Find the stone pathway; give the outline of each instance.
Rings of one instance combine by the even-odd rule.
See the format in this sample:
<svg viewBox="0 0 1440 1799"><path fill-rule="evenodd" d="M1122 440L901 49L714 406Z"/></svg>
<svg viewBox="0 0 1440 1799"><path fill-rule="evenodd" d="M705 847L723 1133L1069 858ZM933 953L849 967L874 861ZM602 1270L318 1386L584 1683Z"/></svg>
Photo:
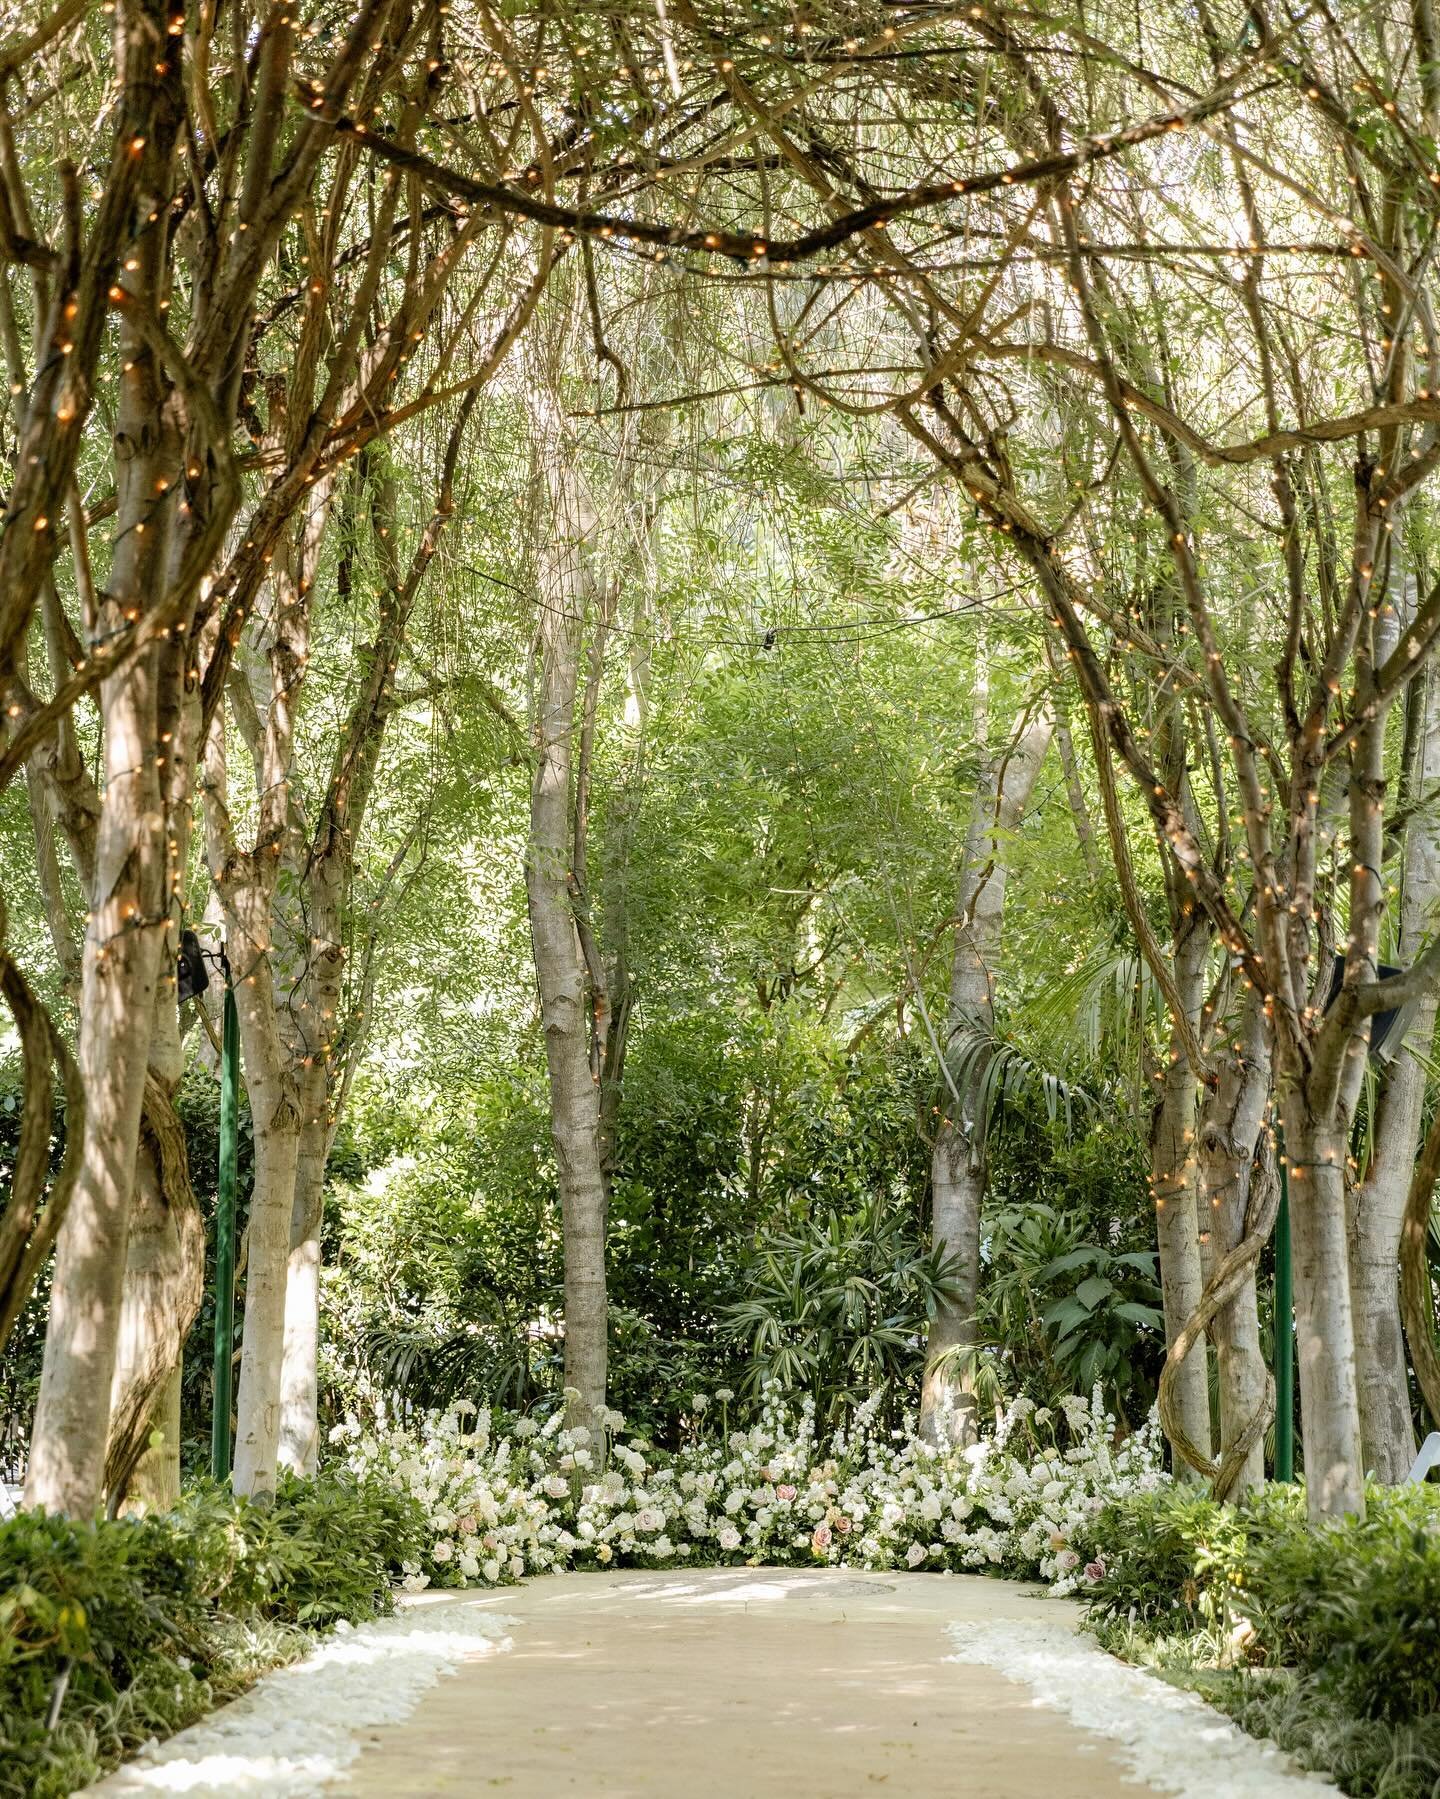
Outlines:
<svg viewBox="0 0 1440 1799"><path fill-rule="evenodd" d="M1193 1799L1333 1799L1334 1789L1292 1774L1276 1751L1253 1742L1193 1698L1112 1660L1074 1632L1079 1609L1009 1582L973 1576L729 1568L651 1573L634 1570L545 1577L495 1592L421 1594L393 1618L331 1636L308 1658L263 1680L249 1694L116 1772L91 1791L110 1799L181 1793L197 1799L433 1799L499 1793L534 1799L851 1799L883 1791L913 1799L1109 1799L1170 1793Z"/></svg>
<svg viewBox="0 0 1440 1799"><path fill-rule="evenodd" d="M472 1600L511 1618L511 1651L468 1666L430 1690L405 1723L372 1732L348 1775L326 1791L366 1799L505 1793L526 1799L575 1794L616 1799L831 1799L883 1792L919 1799L942 1794L974 1799L1090 1799L1155 1791L1130 1781L1115 1746L1036 1706L1031 1690L983 1666L957 1666L947 1625L1012 1618L1073 1622L1078 1609L1033 1596L1018 1586L978 1577L724 1569L657 1574L635 1571L555 1577Z"/></svg>

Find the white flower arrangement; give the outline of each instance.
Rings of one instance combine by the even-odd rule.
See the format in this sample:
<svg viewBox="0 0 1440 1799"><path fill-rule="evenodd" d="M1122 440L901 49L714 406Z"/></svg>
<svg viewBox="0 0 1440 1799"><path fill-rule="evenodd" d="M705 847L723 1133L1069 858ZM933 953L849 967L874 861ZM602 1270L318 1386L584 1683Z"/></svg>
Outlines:
<svg viewBox="0 0 1440 1799"><path fill-rule="evenodd" d="M1019 1400L1002 1415L991 1434L962 1449L931 1447L910 1429L883 1431L874 1424L879 1399L860 1407L848 1427L819 1440L811 1404L793 1410L770 1388L750 1428L695 1437L676 1453L661 1452L637 1440L603 1442L553 1416L543 1426L524 1418L496 1438L489 1411L464 1402L405 1424L347 1422L332 1434L356 1472L388 1479L421 1503L430 1537L422 1562L403 1569L405 1587L504 1583L560 1566L671 1565L681 1561L846 1565L870 1569L1001 1570L1047 1582L1056 1593L1069 1593L1104 1577L1106 1547L1095 1538L1095 1519L1109 1499L1164 1484L1161 1436L1154 1421L1121 1441L1100 1396L1066 1398L1056 1414Z"/></svg>

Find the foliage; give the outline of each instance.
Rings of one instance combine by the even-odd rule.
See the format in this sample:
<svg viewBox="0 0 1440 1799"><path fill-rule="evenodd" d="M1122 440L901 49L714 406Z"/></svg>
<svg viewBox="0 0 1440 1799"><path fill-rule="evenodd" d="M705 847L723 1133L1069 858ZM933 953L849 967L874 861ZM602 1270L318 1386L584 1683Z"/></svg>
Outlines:
<svg viewBox="0 0 1440 1799"><path fill-rule="evenodd" d="M826 1283L852 1281L824 1319L784 1325L785 1340L814 1363L806 1387L831 1419L888 1380L887 1408L896 1414L913 1379L936 1278L923 1215L924 1145L915 1127L916 1066L878 1052L840 1059L828 1037L782 1015L758 1023L706 1013L657 1023L638 1037L627 1070L609 1212L610 1398L656 1440L677 1443L686 1392L729 1382L757 1386L771 1364L768 1349L746 1369L750 1329L736 1330L737 1309L752 1301L767 1258L808 1257L806 1296L824 1311ZM334 1183L335 1252L325 1271L326 1379L332 1417L383 1394L394 1404L434 1410L475 1392L506 1410L545 1409L560 1397L561 1240L541 1069L456 1080L443 1097L422 1086L357 1121L358 1177Z"/></svg>
<svg viewBox="0 0 1440 1799"><path fill-rule="evenodd" d="M390 1575L418 1546L419 1511L404 1495L338 1470L310 1482L284 1480L274 1506L263 1510L209 1487L193 1492L170 1514L87 1524L25 1511L0 1525L0 1795L64 1795L152 1736L170 1734L240 1689L268 1666L302 1652L307 1632L340 1619L370 1618L390 1609Z"/></svg>
<svg viewBox="0 0 1440 1799"><path fill-rule="evenodd" d="M341 1413L363 1386L424 1407L443 1406L459 1393L484 1390L509 1406L526 1407L554 1381L554 1339L539 1329L558 1312L560 1286L558 1229L546 1166L548 1127L532 1091L512 1080L480 1083L453 1094L440 1128L426 1128L419 1118L403 1135L392 1116L381 1141L367 1146L365 1159L380 1158L358 1181L344 1183L337 1192L337 1254L326 1271L324 1310L329 1329L327 1380L332 1403Z"/></svg>
<svg viewBox="0 0 1440 1799"><path fill-rule="evenodd" d="M1192 1681L1203 1697L1229 1713L1250 1734L1273 1741L1303 1767L1327 1774L1351 1799L1431 1799L1440 1784L1440 1714L1428 1714L1395 1726L1347 1711L1317 1679L1277 1669L1263 1681L1240 1671L1199 1676Z"/></svg>
<svg viewBox="0 0 1440 1799"><path fill-rule="evenodd" d="M1093 1097L1051 1067L1035 1058L1017 1041L990 1028L962 1019L952 1027L945 1059L950 1085L973 1107L983 1137L1003 1127L1016 1108L1039 1104L1051 1129L1062 1126L1067 1134L1073 1129L1079 1114L1093 1106Z"/></svg>
<svg viewBox="0 0 1440 1799"><path fill-rule="evenodd" d="M729 1334L750 1348L743 1389L752 1396L771 1386L792 1396L808 1394L820 1419L837 1424L873 1394L887 1423L897 1416L913 1378L928 1321L941 1301L959 1295L956 1261L920 1241L913 1215L875 1195L853 1211L832 1210L797 1228L762 1232L742 1277L744 1297L730 1303L723 1312Z"/></svg>
<svg viewBox="0 0 1440 1799"><path fill-rule="evenodd" d="M1409 1799L1431 1793L1440 1769L1440 1496L1428 1487L1369 1489L1366 1516L1312 1525L1306 1520L1302 1487L1271 1486L1240 1507L1220 1507L1192 1487L1176 1486L1115 1499L1096 1522L1096 1532L1113 1547L1104 1575L1087 1595L1089 1623L1107 1646L1195 1685L1249 1729L1273 1735L1308 1765L1329 1771L1354 1795Z"/></svg>
<svg viewBox="0 0 1440 1799"><path fill-rule="evenodd" d="M1147 1249L1115 1251L1103 1244L1084 1240L1084 1219L1063 1215L1042 1201L1022 1207L1007 1207L987 1217L986 1278L981 1303L981 1334L1004 1362L1016 1368L1027 1391L1037 1379L1043 1394L1099 1383L1129 1417L1146 1410L1153 1400L1152 1369L1164 1340L1156 1255Z"/></svg>

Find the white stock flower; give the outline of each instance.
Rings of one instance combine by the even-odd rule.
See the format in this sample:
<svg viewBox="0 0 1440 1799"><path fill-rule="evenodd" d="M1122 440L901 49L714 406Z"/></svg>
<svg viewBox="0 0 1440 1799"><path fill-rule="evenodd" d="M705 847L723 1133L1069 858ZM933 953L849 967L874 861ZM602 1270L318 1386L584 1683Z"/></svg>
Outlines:
<svg viewBox="0 0 1440 1799"><path fill-rule="evenodd" d="M1026 1401L1011 1406L991 1435L961 1451L920 1444L910 1423L898 1433L877 1428L875 1403L858 1409L850 1428L817 1438L812 1406L790 1409L770 1387L760 1417L727 1441L693 1441L673 1453L600 1439L564 1426L558 1411L543 1428L521 1418L513 1435L534 1445L517 1453L511 1439L490 1440L488 1414L481 1408L473 1433L458 1429L459 1408L365 1431L351 1419L341 1435L351 1467L413 1495L424 1510L433 1547L402 1571L405 1586L463 1585L479 1577L491 1584L532 1571L588 1562L702 1560L749 1546L756 1558L876 1568L980 1568L995 1566L1073 1590L1077 1566L1101 1564L1109 1547L1094 1535L1097 1516L1116 1493L1151 1490L1165 1483L1160 1432L1153 1420L1112 1449L1114 1426L1098 1397L1061 1403L1056 1443L1037 1450L1027 1435L1007 1443L1010 1426L1027 1415L1047 1423ZM593 1469L578 1494L564 1469Z"/></svg>

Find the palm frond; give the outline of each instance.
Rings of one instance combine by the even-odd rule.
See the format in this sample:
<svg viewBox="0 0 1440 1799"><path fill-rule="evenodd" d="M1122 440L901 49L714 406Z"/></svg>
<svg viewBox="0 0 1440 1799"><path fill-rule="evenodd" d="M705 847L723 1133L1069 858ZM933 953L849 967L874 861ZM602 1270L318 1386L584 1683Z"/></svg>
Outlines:
<svg viewBox="0 0 1440 1799"><path fill-rule="evenodd" d="M967 1132L985 1133L1000 1126L1008 1113L1038 1099L1051 1126L1062 1122L1067 1133L1073 1131L1076 1111L1093 1108L1094 1095L1058 1069L1047 1065L1011 1037L997 1033L979 1022L964 1021L953 1031L945 1060L964 1115L959 1121Z"/></svg>
<svg viewBox="0 0 1440 1799"><path fill-rule="evenodd" d="M1069 1046L1078 1058L1091 1063L1109 1055L1125 1066L1135 1059L1145 1039L1167 1033L1165 998L1143 958L1134 949L1106 945L1081 962L1073 971L1028 1002L1014 1021L1025 1035Z"/></svg>

